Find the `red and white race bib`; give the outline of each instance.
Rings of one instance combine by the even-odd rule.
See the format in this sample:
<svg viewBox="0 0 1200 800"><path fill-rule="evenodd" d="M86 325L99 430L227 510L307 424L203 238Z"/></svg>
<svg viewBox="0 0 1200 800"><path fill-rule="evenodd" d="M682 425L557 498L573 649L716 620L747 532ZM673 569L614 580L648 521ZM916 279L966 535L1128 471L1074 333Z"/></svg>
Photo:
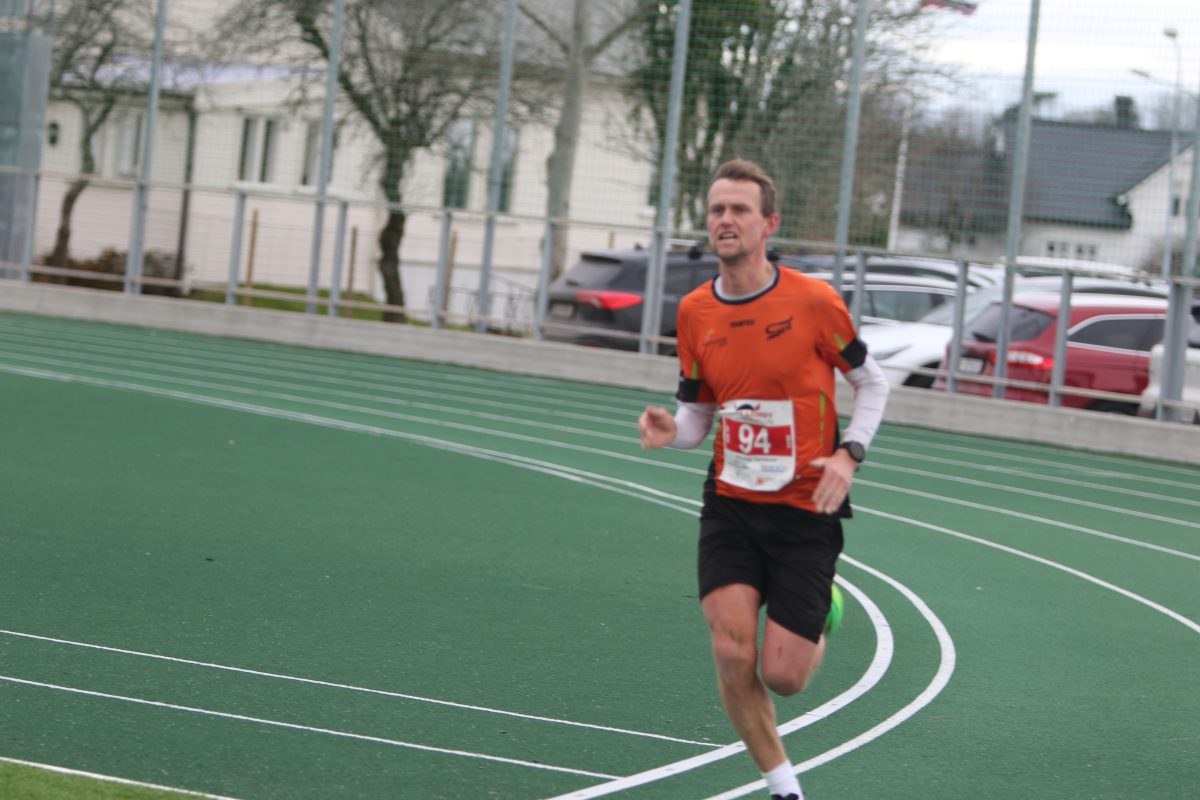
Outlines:
<svg viewBox="0 0 1200 800"><path fill-rule="evenodd" d="M718 412L721 418L721 431L724 453L724 463L720 478L727 484L754 491L777 491L785 487L793 480L795 472L795 437L793 407L791 400L735 400L724 403Z"/></svg>

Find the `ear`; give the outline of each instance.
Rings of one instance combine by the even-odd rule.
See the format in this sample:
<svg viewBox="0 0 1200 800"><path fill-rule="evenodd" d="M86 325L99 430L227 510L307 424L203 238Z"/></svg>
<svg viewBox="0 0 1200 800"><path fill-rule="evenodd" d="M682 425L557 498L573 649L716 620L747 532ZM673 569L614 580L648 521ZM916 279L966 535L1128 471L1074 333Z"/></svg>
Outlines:
<svg viewBox="0 0 1200 800"><path fill-rule="evenodd" d="M780 223L780 217L777 211L766 218L766 235L768 236L773 235L778 228Z"/></svg>

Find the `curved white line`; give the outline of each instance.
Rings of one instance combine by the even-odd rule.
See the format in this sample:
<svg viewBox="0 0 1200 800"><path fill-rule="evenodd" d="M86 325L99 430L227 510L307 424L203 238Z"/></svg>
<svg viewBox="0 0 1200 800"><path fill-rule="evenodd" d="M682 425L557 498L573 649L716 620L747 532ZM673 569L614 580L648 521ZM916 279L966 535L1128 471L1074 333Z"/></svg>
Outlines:
<svg viewBox="0 0 1200 800"><path fill-rule="evenodd" d="M821 754L795 765L796 774L801 774L838 758L879 737L903 723L933 701L948 683L956 665L956 649L948 631L936 615L921 598L905 586L892 578L851 558L843 556L848 562L890 584L913 604L932 627L938 640L942 655L939 666L931 683L910 703L883 721L859 735ZM731 800L766 788L766 781L760 780L712 797L707 800Z"/></svg>
<svg viewBox="0 0 1200 800"><path fill-rule="evenodd" d="M856 683L845 691L817 707L779 726L781 735L795 731L819 721L842 709L877 685L890 665L894 650L894 641L890 626L879 608L860 590L839 576L836 580L864 606L877 634L876 652L866 670ZM711 752L681 760L590 787L555 796L548 800L586 800L607 795L670 777L745 752L745 745L739 741Z"/></svg>
<svg viewBox="0 0 1200 800"><path fill-rule="evenodd" d="M1036 562L1071 575L1140 603L1182 624L1200 635L1200 624L1174 611L1143 596L1066 565L1024 551L930 523L859 506L855 506L855 510L934 531L988 547Z"/></svg>
<svg viewBox="0 0 1200 800"><path fill-rule="evenodd" d="M1200 556L1159 545L1053 519L989 505L903 487L856 478L855 483L865 486L919 497L1017 518L1111 540L1191 560L1200 561Z"/></svg>

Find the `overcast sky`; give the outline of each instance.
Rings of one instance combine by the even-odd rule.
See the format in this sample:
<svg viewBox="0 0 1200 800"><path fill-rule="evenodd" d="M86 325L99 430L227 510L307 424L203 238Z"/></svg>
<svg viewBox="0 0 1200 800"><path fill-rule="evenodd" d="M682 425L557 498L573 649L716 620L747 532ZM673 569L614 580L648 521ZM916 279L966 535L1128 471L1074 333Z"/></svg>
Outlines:
<svg viewBox="0 0 1200 800"><path fill-rule="evenodd" d="M1200 91L1200 0L1041 0L1037 48L1035 90L1059 92L1059 112L1110 104L1116 94L1132 94L1144 110L1170 91L1176 80L1176 52L1171 40L1162 33L1167 26L1177 29L1184 89L1194 94ZM1019 100L1032 0L978 0L978 11L969 16L945 10L928 10L924 13L934 16L945 35L934 56L942 63L960 65L972 78L973 92L955 94L970 104L1005 105ZM1156 85L1130 73L1137 67L1161 79L1166 85Z"/></svg>

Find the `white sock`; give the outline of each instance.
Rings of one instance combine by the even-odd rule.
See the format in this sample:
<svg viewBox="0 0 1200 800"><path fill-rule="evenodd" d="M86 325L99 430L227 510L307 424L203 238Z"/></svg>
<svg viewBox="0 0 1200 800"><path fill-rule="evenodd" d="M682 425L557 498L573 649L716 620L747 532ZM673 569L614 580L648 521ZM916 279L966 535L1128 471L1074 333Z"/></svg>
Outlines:
<svg viewBox="0 0 1200 800"><path fill-rule="evenodd" d="M786 761L769 771L762 773L767 783L770 794L786 798L790 794L794 794L799 800L803 800L803 793L793 767L790 761Z"/></svg>

